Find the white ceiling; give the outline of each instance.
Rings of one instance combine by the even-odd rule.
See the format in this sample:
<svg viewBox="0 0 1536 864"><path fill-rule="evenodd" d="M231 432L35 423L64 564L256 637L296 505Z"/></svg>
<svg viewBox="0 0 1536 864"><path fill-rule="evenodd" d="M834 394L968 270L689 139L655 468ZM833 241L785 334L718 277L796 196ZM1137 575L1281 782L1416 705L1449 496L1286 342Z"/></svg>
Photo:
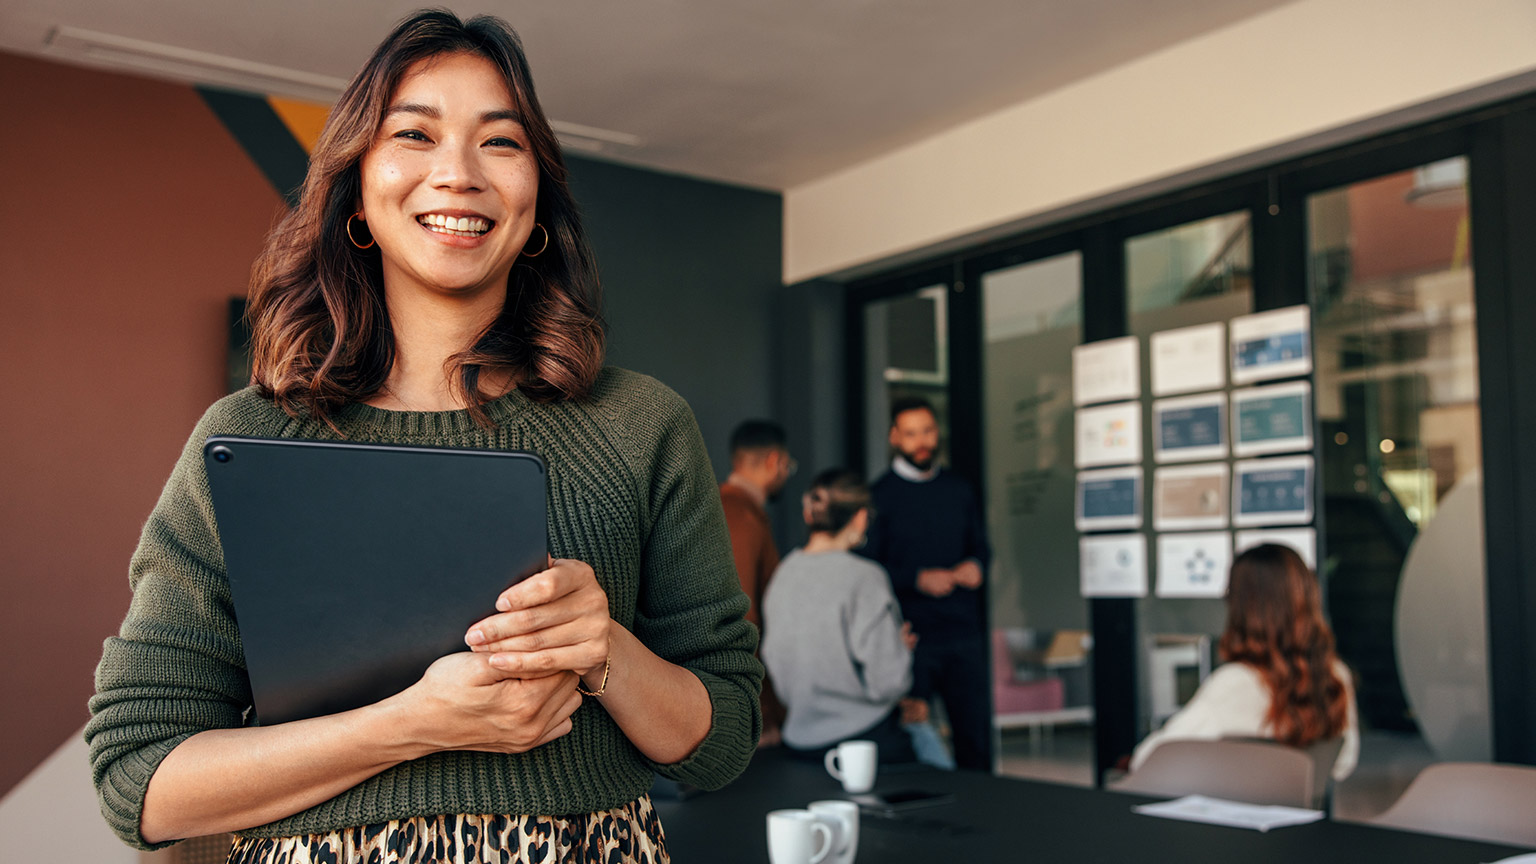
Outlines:
<svg viewBox="0 0 1536 864"><path fill-rule="evenodd" d="M521 34L545 110L552 119L636 137L638 144L604 143L598 155L622 162L778 191L824 176L982 115L1289 2L1285 0L541 0L477 1L455 7L461 15L487 12L505 17ZM325 96L330 81L349 78L394 22L421 4L407 0L265 0L261 2L218 0L5 0L0 6L0 49L82 63L80 56L46 44L55 27L74 28L213 56L213 65L265 64L315 82L284 87L291 95ZM217 72L195 76L220 84Z"/></svg>

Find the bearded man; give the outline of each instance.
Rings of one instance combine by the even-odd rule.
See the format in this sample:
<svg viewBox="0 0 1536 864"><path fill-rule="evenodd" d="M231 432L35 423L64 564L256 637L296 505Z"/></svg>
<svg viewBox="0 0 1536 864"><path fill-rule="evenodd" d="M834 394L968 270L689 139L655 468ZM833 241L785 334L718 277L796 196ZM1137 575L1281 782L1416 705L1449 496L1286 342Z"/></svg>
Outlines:
<svg viewBox="0 0 1536 864"><path fill-rule="evenodd" d="M889 441L894 454L891 468L871 488L873 514L863 554L885 567L905 617L919 637L914 656L912 697L921 703L903 706L908 719L917 720L933 697L942 700L951 727L955 761L960 768L992 771L991 679L984 583L990 552L978 498L970 482L939 465L940 442L936 413L926 399L906 398L892 404Z"/></svg>

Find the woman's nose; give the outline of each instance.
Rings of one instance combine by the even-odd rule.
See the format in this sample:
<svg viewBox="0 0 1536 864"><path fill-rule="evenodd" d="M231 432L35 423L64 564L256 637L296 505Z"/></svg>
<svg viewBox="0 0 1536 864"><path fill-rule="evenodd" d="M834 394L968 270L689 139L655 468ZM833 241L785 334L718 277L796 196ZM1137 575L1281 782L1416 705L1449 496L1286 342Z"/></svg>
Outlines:
<svg viewBox="0 0 1536 864"><path fill-rule="evenodd" d="M472 143L450 141L437 148L429 179L432 186L453 191L474 191L484 188L484 180L477 157L477 151Z"/></svg>

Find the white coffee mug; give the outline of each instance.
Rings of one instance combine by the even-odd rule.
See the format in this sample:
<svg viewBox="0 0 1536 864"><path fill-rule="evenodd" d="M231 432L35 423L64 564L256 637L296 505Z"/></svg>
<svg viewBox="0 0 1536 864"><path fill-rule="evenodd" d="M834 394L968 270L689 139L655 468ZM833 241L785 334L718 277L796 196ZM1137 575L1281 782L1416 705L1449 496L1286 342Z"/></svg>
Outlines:
<svg viewBox="0 0 1536 864"><path fill-rule="evenodd" d="M867 793L874 785L877 762L877 746L875 742L864 740L849 740L841 743L827 752L824 760L826 769L833 777L841 782L845 791L851 793Z"/></svg>
<svg viewBox="0 0 1536 864"><path fill-rule="evenodd" d="M806 809L784 809L767 813L767 833L770 864L821 864L833 850L835 841L831 828L816 814Z"/></svg>
<svg viewBox="0 0 1536 864"><path fill-rule="evenodd" d="M834 828L833 837L834 850L827 864L852 864L856 856L859 838L859 826L860 812L857 804L851 801L835 799L810 802L807 808L825 822Z"/></svg>

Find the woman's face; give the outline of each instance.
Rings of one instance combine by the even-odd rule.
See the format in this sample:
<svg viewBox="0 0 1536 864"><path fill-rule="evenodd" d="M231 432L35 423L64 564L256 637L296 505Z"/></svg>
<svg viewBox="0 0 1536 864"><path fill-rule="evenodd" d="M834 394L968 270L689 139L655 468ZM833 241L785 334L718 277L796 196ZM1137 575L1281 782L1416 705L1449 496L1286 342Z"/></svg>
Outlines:
<svg viewBox="0 0 1536 864"><path fill-rule="evenodd" d="M503 77L492 63L479 55L456 53L423 59L408 69L393 94L377 136L361 161L362 215L381 252L386 291L416 290L457 295L505 294L508 274L533 230L539 175L537 161Z"/></svg>

